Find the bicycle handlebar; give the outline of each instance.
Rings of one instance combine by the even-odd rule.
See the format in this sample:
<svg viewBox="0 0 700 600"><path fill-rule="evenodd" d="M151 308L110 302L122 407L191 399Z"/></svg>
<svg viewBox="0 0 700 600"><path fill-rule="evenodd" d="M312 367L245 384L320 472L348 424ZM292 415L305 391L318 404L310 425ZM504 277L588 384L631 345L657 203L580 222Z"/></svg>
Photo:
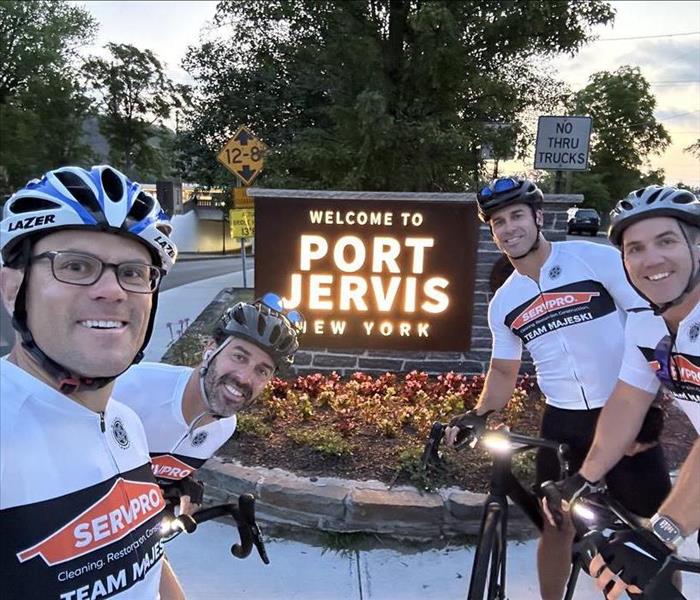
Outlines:
<svg viewBox="0 0 700 600"><path fill-rule="evenodd" d="M581 540L573 545L574 555L583 556L586 566L598 552L598 546L607 539L602 530L606 529L639 531L643 529L642 519L630 512L608 495L604 490L592 495L579 497L572 505L571 514L577 529L588 530ZM643 591L641 598L649 600L660 598L667 600L688 600L673 584L671 578L674 572L681 571L700 573L700 561L678 557L671 553L657 574L652 578Z"/></svg>
<svg viewBox="0 0 700 600"><path fill-rule="evenodd" d="M191 515L181 515L172 519L169 523L169 528L172 533L164 535L163 542L169 542L183 532L193 533L199 524L219 517L228 515L232 517L236 523L240 538L240 543L234 544L231 548L231 553L236 557L242 559L249 556L254 545L264 565L270 563L260 531L255 519L255 497L251 494L244 494L239 496L238 503L224 504L202 509Z"/></svg>
<svg viewBox="0 0 700 600"><path fill-rule="evenodd" d="M535 448L549 448L555 451L562 473L568 470L567 456L568 452L568 445L544 439L511 432L507 429L475 431L474 427L470 429L459 443L454 444L455 450L460 450L467 446L473 448L479 441L491 454L510 453ZM436 421L432 426L421 460L424 466L442 467L442 459L439 452L439 448L445 433L446 425ZM500 438L501 443L496 443Z"/></svg>

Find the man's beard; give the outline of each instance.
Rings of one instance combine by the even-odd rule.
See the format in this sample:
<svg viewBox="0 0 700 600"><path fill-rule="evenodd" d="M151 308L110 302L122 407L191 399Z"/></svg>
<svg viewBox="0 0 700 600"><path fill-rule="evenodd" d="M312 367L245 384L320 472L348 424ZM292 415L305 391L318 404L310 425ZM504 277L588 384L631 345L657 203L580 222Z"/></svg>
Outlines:
<svg viewBox="0 0 700 600"><path fill-rule="evenodd" d="M251 402L253 391L250 386L239 381L236 377L231 375L219 377L215 369L210 368L204 378L204 388L207 396L209 408L217 414L226 417L232 416L236 412L249 406ZM244 397L241 401L240 406L232 407L230 402L223 401L217 392L219 388L227 383L230 383L237 387Z"/></svg>

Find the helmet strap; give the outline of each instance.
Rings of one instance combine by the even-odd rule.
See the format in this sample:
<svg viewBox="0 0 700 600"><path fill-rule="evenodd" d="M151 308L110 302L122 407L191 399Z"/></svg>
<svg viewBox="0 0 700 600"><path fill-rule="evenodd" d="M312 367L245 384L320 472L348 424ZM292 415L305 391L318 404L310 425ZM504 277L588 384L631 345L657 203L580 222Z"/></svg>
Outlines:
<svg viewBox="0 0 700 600"><path fill-rule="evenodd" d="M231 342L232 337L230 336L216 348L202 364L199 369L199 378L200 392L203 403L207 407L205 411L198 416L193 422L190 431L192 431L195 423L204 416L209 415L217 419L224 418L224 415L217 414L213 409L205 387L204 380L215 357Z"/></svg>

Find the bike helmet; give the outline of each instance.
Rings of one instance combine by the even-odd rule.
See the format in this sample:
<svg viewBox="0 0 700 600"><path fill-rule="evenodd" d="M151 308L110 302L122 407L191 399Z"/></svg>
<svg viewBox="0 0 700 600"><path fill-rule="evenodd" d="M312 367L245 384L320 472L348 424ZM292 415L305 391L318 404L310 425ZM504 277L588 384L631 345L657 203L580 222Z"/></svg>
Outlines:
<svg viewBox="0 0 700 600"><path fill-rule="evenodd" d="M29 238L34 239L55 231L72 228L87 229L115 233L132 238L147 246L157 266L168 272L177 258L177 248L169 238L172 228L168 217L154 198L142 190L139 184L131 182L126 176L110 166L94 166L90 171L77 167L65 167L48 172L39 180L33 180L9 198L4 207L3 219L0 225L0 245L3 261L11 267L20 257L22 241Z"/></svg>
<svg viewBox="0 0 700 600"><path fill-rule="evenodd" d="M624 199L618 202L614 209L610 213L610 224L608 235L610 241L624 252L622 241L624 230L631 225L646 218L657 217L668 217L675 218L695 227L700 227L700 202L696 196L689 191L667 186L652 185L632 192ZM630 284L641 297L648 301L655 314L661 315L670 308L683 302L689 292L693 290L700 281L700 269L697 269L689 275L688 281L683 291L677 298L662 305L658 305L651 301L631 280L625 264L625 273ZM686 234L685 230L682 232L692 256L691 243Z"/></svg>
<svg viewBox="0 0 700 600"><path fill-rule="evenodd" d="M297 337L299 328L280 312L271 309L265 304L259 301L252 304L240 302L229 308L223 316L216 335L217 339L234 337L241 338L254 344L270 355L277 367L291 365L293 361L293 357L299 346Z"/></svg>
<svg viewBox="0 0 700 600"><path fill-rule="evenodd" d="M689 191L668 186L652 185L632 192L624 199L618 202L614 209L610 213L610 224L608 235L611 243L620 248L622 244L622 235L625 229L632 224L649 217L660 217L664 216L676 218L693 226L700 227L700 201L694 194Z"/></svg>
<svg viewBox="0 0 700 600"><path fill-rule="evenodd" d="M46 355L38 346L28 328L26 310L26 275L30 268L31 249L35 241L44 236L57 231L71 229L96 231L122 235L143 244L149 251L155 264L167 273L176 261L177 248L170 238L172 228L168 217L154 198L143 191L139 184L130 181L124 174L109 166L94 166L90 171L77 167L64 167L47 172L41 179L33 180L9 198L4 207L0 230L0 251L5 265L12 268L26 268L16 299L12 322L22 339L22 345L47 373L56 379L62 392L70 393L79 389L97 389L111 382L115 377L87 378L73 373ZM139 362L143 357L143 352L151 337L159 295L157 290L152 296L152 305L144 342L131 364Z"/></svg>
<svg viewBox="0 0 700 600"><path fill-rule="evenodd" d="M534 210L541 210L543 202L543 194L536 184L528 179L507 177L497 179L477 193L478 210L479 218L485 223L489 222L493 213L503 208L514 204L523 203L528 205Z"/></svg>

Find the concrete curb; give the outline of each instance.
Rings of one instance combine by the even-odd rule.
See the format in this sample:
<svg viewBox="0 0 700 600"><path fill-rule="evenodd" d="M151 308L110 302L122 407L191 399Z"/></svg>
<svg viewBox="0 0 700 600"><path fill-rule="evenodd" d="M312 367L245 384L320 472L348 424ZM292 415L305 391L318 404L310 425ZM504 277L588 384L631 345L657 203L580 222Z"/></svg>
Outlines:
<svg viewBox="0 0 700 600"><path fill-rule="evenodd" d="M204 481L207 500L213 503L232 502L242 493L252 493L257 497L256 512L260 521L324 531L378 533L396 537L422 540L465 535L477 535L486 495L453 488L441 489L433 493L422 493L411 486L398 486L391 488L378 480L358 481L327 477L300 477L285 470L243 466L237 461L214 456L198 472L198 477ZM518 507L511 505L509 516L509 529L519 537L536 532L535 528Z"/></svg>

